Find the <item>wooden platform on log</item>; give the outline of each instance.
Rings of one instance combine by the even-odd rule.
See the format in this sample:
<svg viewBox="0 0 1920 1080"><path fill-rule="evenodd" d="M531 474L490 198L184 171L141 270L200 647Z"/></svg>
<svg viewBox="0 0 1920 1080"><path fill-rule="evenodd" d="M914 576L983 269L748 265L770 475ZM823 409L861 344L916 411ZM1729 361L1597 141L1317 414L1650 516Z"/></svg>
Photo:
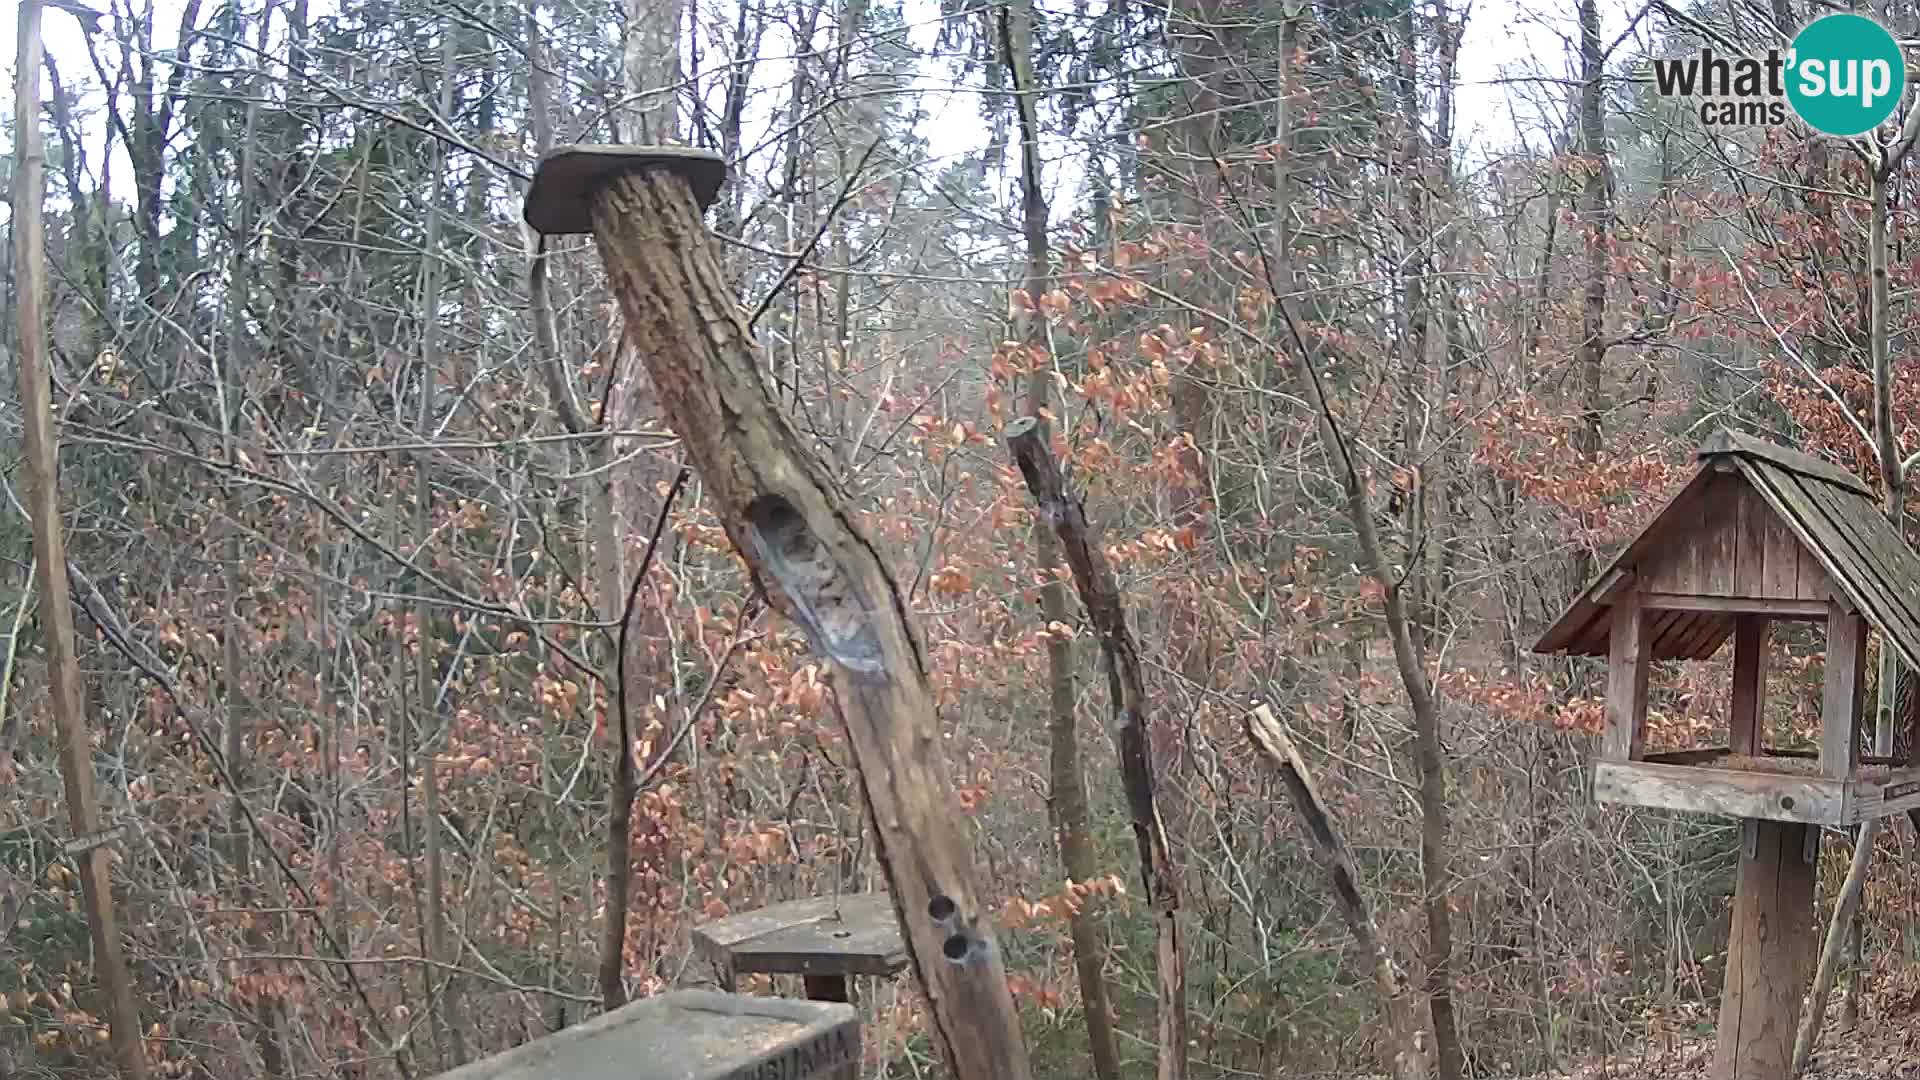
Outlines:
<svg viewBox="0 0 1920 1080"><path fill-rule="evenodd" d="M788 1080L827 1076L860 1058L860 1028L855 1010L847 1005L683 990L639 1001L486 1059L441 1074L439 1080L661 1080L752 1080L773 1075Z"/></svg>
<svg viewBox="0 0 1920 1080"><path fill-rule="evenodd" d="M890 897L884 893L861 893L796 900L730 916L694 928L691 935L696 948L726 974L782 974L812 976L892 976L907 966L908 957Z"/></svg>
<svg viewBox="0 0 1920 1080"><path fill-rule="evenodd" d="M1839 827L1920 807L1920 768L1896 767L1864 758L1855 779L1847 781L1820 775L1817 758L1795 753L1735 754L1723 747L1648 755L1640 761L1602 761L1595 765L1594 796L1598 802Z"/></svg>

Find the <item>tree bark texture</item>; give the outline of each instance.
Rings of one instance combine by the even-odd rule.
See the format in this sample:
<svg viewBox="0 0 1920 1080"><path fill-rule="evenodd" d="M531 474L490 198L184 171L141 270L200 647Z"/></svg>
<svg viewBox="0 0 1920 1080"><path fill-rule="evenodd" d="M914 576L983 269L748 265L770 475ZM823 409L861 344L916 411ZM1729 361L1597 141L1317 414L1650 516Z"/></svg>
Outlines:
<svg viewBox="0 0 1920 1080"><path fill-rule="evenodd" d="M1586 279L1583 286L1581 333L1578 356L1583 375L1581 425L1576 435L1576 448L1587 462L1596 460L1600 451L1604 410L1603 368L1608 350L1604 336L1613 225L1613 185L1604 131L1604 61L1596 0L1580 0L1578 7L1583 82L1578 116L1585 171L1582 199L1585 222ZM1576 546L1571 589L1583 588L1593 573L1592 553L1583 542Z"/></svg>
<svg viewBox="0 0 1920 1080"><path fill-rule="evenodd" d="M874 823L878 849L917 978L928 999L933 1041L956 1080L1026 1080L1030 1068L994 931L981 897L927 679L923 648L896 581L857 522L842 493L777 406L755 365L756 347L738 300L728 294L714 247L689 184L673 173L656 169L627 174L599 190L593 205L594 236L637 354L644 358L665 414L681 438L728 536L772 606L803 629L815 654L832 667L835 691Z"/></svg>
<svg viewBox="0 0 1920 1080"><path fill-rule="evenodd" d="M1044 521L1058 539L1101 647L1107 673L1122 779L1131 813L1147 898L1156 918L1159 1032L1159 1078L1178 1080L1186 1075L1187 1026L1183 952L1180 941L1178 877L1156 801L1153 763L1148 743L1149 714L1139 653L1127 623L1117 583L1079 499L1069 491L1037 419L1027 416L1007 426L1005 440Z"/></svg>
<svg viewBox="0 0 1920 1080"><path fill-rule="evenodd" d="M1358 882L1358 871L1352 853L1283 725L1263 703L1248 713L1244 722L1254 748L1279 775L1312 840L1316 854L1325 869L1339 909L1368 964L1390 1036L1390 1054L1383 1055L1397 1080L1421 1080L1429 1075L1429 1065L1420 1038L1415 1003L1406 980L1381 936Z"/></svg>
<svg viewBox="0 0 1920 1080"><path fill-rule="evenodd" d="M1032 61L1032 0L1018 0L1001 9L999 22L1003 55L1014 92L1021 137L1023 221L1027 263L1023 287L1033 305L1021 311L1022 336L1030 346L1051 353L1046 323L1038 311L1039 300L1051 289L1048 207L1043 194ZM1046 634L1048 667L1049 809L1066 876L1077 883L1090 880L1099 872L1090 837L1087 798L1081 769L1070 640L1056 634ZM1069 927L1094 1076L1102 1080L1119 1080L1120 1062L1103 970L1108 948L1107 937L1094 912L1081 908L1070 914ZM1047 625L1068 622L1065 586L1058 576L1060 552L1051 530L1036 520L1034 534L1041 614ZM1026 411L1041 420L1043 436L1051 409L1052 369L1039 365L1028 377Z"/></svg>
<svg viewBox="0 0 1920 1080"><path fill-rule="evenodd" d="M52 411L47 328L44 217L45 160L40 129L40 73L43 56L40 0L25 0L18 7L12 207L17 300L16 315L18 379L23 418L27 495L40 596L39 612L46 641L51 710L59 733L60 760L70 826L76 840L100 831L101 824L94 786L94 768L71 608L64 529L57 489L58 453ZM110 888L108 845L98 844L76 856L95 969L103 993L113 1052L123 1080L145 1080L147 1069L138 1017Z"/></svg>

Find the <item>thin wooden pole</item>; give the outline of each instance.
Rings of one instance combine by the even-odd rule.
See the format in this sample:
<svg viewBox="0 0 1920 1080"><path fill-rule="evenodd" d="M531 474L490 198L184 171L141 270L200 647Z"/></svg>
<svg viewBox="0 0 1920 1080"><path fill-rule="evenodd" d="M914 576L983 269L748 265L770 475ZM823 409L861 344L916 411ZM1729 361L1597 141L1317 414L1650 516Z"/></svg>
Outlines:
<svg viewBox="0 0 1920 1080"><path fill-rule="evenodd" d="M124 1080L144 1080L147 1073L136 1006L130 985L110 889L108 845L88 840L101 830L93 783L92 744L86 721L69 593L67 560L57 486L58 462L52 412L46 323L43 202L45 161L39 122L39 73L43 60L40 0L22 0L18 8L13 205L13 240L16 271L19 394L23 410L28 499L40 593L40 615L48 649L52 712L59 732L61 766L72 833L82 849L72 856L80 866L84 908L93 944L96 972L105 998L115 1059Z"/></svg>

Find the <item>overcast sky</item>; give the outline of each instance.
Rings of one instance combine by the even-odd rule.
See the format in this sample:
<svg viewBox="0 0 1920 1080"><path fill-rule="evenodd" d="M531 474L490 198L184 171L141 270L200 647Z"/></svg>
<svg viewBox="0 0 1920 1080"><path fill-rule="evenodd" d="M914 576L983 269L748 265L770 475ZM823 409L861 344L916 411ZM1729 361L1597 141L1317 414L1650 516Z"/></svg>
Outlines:
<svg viewBox="0 0 1920 1080"><path fill-rule="evenodd" d="M1470 160L1487 156L1513 145L1516 112L1535 146L1539 146L1538 113L1529 103L1548 95L1564 97L1565 88L1527 81L1528 75L1560 79L1570 74L1569 52L1575 0L1474 0L1467 33L1460 52L1457 144ZM973 118L979 113L972 94L934 89L924 99L928 115L938 118L922 127L936 156L976 149L986 137ZM91 74L76 19L51 8L43 14L43 39L68 79ZM937 26L937 0L904 0L914 43L930 49ZM157 0L156 49L169 48L178 18L178 0ZM1602 0L1603 34L1610 42L1626 24L1626 0ZM17 19L0 17L0 62L10 74L14 65ZM1070 153L1067 147L1052 147L1047 156L1056 160ZM778 80L777 62L763 67L762 75ZM316 16L335 7L323 0L312 7ZM11 77L0 94L11 110ZM929 70L929 85L939 86L942 74ZM121 153L114 166L123 176L127 168Z"/></svg>

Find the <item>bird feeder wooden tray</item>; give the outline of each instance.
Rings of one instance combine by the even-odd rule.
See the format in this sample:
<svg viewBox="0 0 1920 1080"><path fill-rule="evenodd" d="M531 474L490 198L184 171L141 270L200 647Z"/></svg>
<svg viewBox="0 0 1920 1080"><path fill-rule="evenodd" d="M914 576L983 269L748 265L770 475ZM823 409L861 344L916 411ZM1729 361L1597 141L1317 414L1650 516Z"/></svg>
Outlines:
<svg viewBox="0 0 1920 1080"><path fill-rule="evenodd" d="M1864 759L1850 781L1823 776L1818 758L1809 754L1769 750L1761 755L1735 753L1725 746L1649 754L1636 761L1602 761L1595 764L1594 795L1599 803L1651 806L1719 815L1842 827L1920 806L1920 770Z"/></svg>
<svg viewBox="0 0 1920 1080"><path fill-rule="evenodd" d="M696 949L719 969L725 987L738 974L799 974L813 980L842 979L857 975L888 977L904 969L909 959L890 898L885 893L862 893L831 897L806 898L733 915L696 927L691 934Z"/></svg>
<svg viewBox="0 0 1920 1080"><path fill-rule="evenodd" d="M440 1075L439 1080L748 1080L776 1076L786 1080L831 1076L859 1061L860 1029L855 1009L843 1004L745 996L687 989L639 1001L494 1056Z"/></svg>
<svg viewBox="0 0 1920 1080"><path fill-rule="evenodd" d="M1829 461L1724 430L1699 448L1699 466L1689 481L1541 638L1534 651L1608 657L1608 727L1593 777L1598 801L1838 828L1920 806L1920 768L1860 753L1862 700L1869 630L1909 665L1920 667L1920 560L1885 520L1865 483ZM1731 639L1734 650L1730 745L1649 754L1644 751L1648 675L1654 660L1711 658ZM1827 638L1818 749L1798 752L1763 745L1766 641L1772 622L1824 622Z"/></svg>
<svg viewBox="0 0 1920 1080"><path fill-rule="evenodd" d="M1920 771L1912 761L1862 755L1862 708L1870 631L1909 668L1920 668L1920 559L1881 512L1868 485L1832 462L1724 430L1699 447L1697 468L1683 488L1539 639L1535 652L1608 657L1607 724L1592 778L1595 801L1741 818L1743 833L1713 1066L1713 1080L1776 1080L1789 1072L1802 997L1811 970L1814 876L1821 826L1843 827L1920 806ZM1648 753L1645 746L1649 675L1655 661L1712 658L1731 640L1733 653L1728 745ZM1774 622L1824 623L1826 644L1817 748L1807 751L1765 745L1767 634Z"/></svg>

